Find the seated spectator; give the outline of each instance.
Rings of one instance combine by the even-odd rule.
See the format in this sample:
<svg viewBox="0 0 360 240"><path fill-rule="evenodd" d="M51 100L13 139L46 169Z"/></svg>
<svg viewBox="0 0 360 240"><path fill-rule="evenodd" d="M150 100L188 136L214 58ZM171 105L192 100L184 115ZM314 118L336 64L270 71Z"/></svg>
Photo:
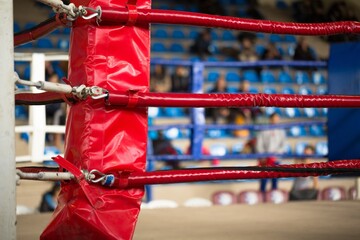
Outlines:
<svg viewBox="0 0 360 240"><path fill-rule="evenodd" d="M198 35L193 44L190 48L190 52L199 56L200 58L205 59L206 56L211 55L212 55L214 51L213 50L212 40L211 33L211 29L206 29Z"/></svg>
<svg viewBox="0 0 360 240"><path fill-rule="evenodd" d="M233 123L238 125L251 124L255 123L256 121L257 116L261 113L260 108L250 107L243 107L239 108L232 108L231 110L231 114L230 121ZM244 80L240 82L239 93L249 93L250 86L250 82L246 80ZM248 137L250 134L249 130L234 130L234 135L238 137Z"/></svg>
<svg viewBox="0 0 360 240"><path fill-rule="evenodd" d="M318 191L318 178L316 177L298 177L294 180L292 188L290 192L290 200L315 200L317 199ZM307 145L304 150L304 155L313 155L315 152L315 148L311 145ZM306 164L310 163L310 159L308 158L304 158L302 159L296 160L295 164L296 163L301 164Z"/></svg>
<svg viewBox="0 0 360 240"><path fill-rule="evenodd" d="M212 14L219 15L225 15L225 11L222 4L221 4L219 0L209 0L205 1L202 0L198 1L198 3L199 11L202 13Z"/></svg>
<svg viewBox="0 0 360 240"><path fill-rule="evenodd" d="M55 182L53 185L51 190L44 193L42 196L41 202L39 207L39 211L42 212L50 212L54 211L57 205L57 198L60 191L60 184L59 182Z"/></svg>
<svg viewBox="0 0 360 240"><path fill-rule="evenodd" d="M170 140L165 138L165 137L160 130L158 139L153 140L152 144L153 148L153 151L154 155L178 155L177 151ZM172 160L168 161L165 161L165 166L166 166L172 169L179 169L181 168L180 163L180 161L176 160Z"/></svg>
<svg viewBox="0 0 360 240"><path fill-rule="evenodd" d="M166 92L169 88L169 84L166 80L167 75L166 74L166 67L163 65L156 64L150 74L150 91L155 92Z"/></svg>
<svg viewBox="0 0 360 240"><path fill-rule="evenodd" d="M183 66L177 66L175 69L175 70L171 77L171 92L189 92L190 85L190 81L187 69Z"/></svg>
<svg viewBox="0 0 360 240"><path fill-rule="evenodd" d="M282 57L278 49L274 43L269 43L261 57L262 60L281 60L282 58Z"/></svg>
<svg viewBox="0 0 360 240"><path fill-rule="evenodd" d="M227 123L230 116L230 112L228 108L207 108L206 111L206 116L211 118L214 124L215 123L219 123L219 121L224 118ZM221 75L215 84L215 86L208 92L211 93L224 93L228 92L227 83L223 75Z"/></svg>
<svg viewBox="0 0 360 240"><path fill-rule="evenodd" d="M302 0L304 1L295 2L294 5L295 11L294 15L296 20L299 22L307 23L314 22L323 22L326 20L323 2L320 0Z"/></svg>
<svg viewBox="0 0 360 240"><path fill-rule="evenodd" d="M298 43L296 47L295 52L293 59L296 60L302 60L309 61L316 60L316 59L311 50L310 46L309 46L307 41L306 38L302 37L300 37Z"/></svg>
<svg viewBox="0 0 360 240"><path fill-rule="evenodd" d="M257 61L258 59L258 57L255 50L254 43L255 38L253 34L247 33L241 33L238 38L240 42L240 53L238 56L238 60L247 62L252 61Z"/></svg>

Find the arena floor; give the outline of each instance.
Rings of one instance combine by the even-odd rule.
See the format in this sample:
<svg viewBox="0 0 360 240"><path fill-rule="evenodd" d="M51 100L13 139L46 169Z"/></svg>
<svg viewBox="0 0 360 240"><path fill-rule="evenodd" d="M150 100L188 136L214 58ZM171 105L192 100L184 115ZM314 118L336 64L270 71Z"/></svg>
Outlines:
<svg viewBox="0 0 360 240"><path fill-rule="evenodd" d="M224 207L218 206L203 208L182 208L172 209L142 210L135 233L134 239L146 240L157 239L175 240L200 239L214 240L223 239L261 240L265 239L288 240L316 239L337 240L342 239L351 240L360 238L360 201L320 202L305 202L289 203L280 205L264 204L254 206L242 205L236 205ZM24 240L37 239L49 220L51 214L18 215L17 230L17 239Z"/></svg>

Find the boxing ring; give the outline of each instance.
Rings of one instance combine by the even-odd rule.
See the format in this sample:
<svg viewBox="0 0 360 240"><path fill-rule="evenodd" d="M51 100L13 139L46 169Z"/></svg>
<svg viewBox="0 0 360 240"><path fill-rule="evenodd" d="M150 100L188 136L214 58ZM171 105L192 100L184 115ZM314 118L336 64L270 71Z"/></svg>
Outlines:
<svg viewBox="0 0 360 240"><path fill-rule="evenodd" d="M194 117L205 108L212 107L315 107L340 108L360 107L360 96L326 95L265 94L204 94L195 77L192 89L193 93L148 93L150 61L150 23L190 25L272 33L305 35L356 34L360 33L360 22L345 22L314 24L300 24L253 20L185 12L150 9L150 1L140 0L119 1L109 2L104 0L76 1L68 6L56 0L40 0L56 9L57 15L34 28L15 35L14 46L31 41L63 25L72 27L69 66L69 74L66 84L53 84L46 82L25 82L17 76L10 77L16 82L46 91L41 93L15 93L15 103L25 105L41 105L50 103L65 102L70 106L66 126L65 156L54 157L60 168L42 168L29 167L16 169L20 179L62 180L62 188L59 198L59 204L49 224L42 234L40 239L131 239L135 228L145 185L222 180L315 176L351 173L356 175L360 170L360 160L341 160L323 163L283 165L275 167L245 167L203 168L157 171L145 171L148 121L147 123L147 107L180 107L195 108L192 113ZM200 143L194 137L191 149L195 155L200 156ZM201 63L193 65L193 74L201 73ZM200 126L204 119L193 119Z"/></svg>

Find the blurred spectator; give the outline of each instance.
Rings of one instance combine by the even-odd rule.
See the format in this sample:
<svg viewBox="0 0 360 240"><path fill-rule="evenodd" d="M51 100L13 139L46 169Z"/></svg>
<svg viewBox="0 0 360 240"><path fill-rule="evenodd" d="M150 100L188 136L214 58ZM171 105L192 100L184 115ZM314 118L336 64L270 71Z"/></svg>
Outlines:
<svg viewBox="0 0 360 240"><path fill-rule="evenodd" d="M329 21L358 21L358 19L355 14L355 13L352 8L349 7L345 1L335 1L330 7L328 11L327 16ZM334 35L328 36L328 40L331 42L355 41L356 41L360 40L357 34L343 34L341 35Z"/></svg>
<svg viewBox="0 0 360 240"><path fill-rule="evenodd" d="M251 1L246 1L248 2L246 12L247 17L253 19L264 19L264 17L258 9L258 5L257 1L249 0Z"/></svg>
<svg viewBox="0 0 360 240"><path fill-rule="evenodd" d="M175 69L175 70L171 77L171 92L189 92L190 82L190 81L187 69L183 66L177 66Z"/></svg>
<svg viewBox="0 0 360 240"><path fill-rule="evenodd" d="M307 41L306 38L302 37L300 37L298 41L298 43L296 47L295 52L293 59L296 60L305 60L307 61L316 60L316 59L310 46L309 46Z"/></svg>
<svg viewBox="0 0 360 240"><path fill-rule="evenodd" d="M275 44L276 43L269 43L266 48L264 52L261 57L262 60L281 60L282 58L282 57L278 49Z"/></svg>
<svg viewBox="0 0 360 240"><path fill-rule="evenodd" d="M153 154L156 155L178 155L178 153L177 151L170 140L165 138L165 137L160 130L159 133L159 137L152 142L153 148ZM170 168L173 169L179 169L181 168L180 163L180 161L176 160L172 160L168 161L165 161L165 166Z"/></svg>
<svg viewBox="0 0 360 240"><path fill-rule="evenodd" d="M251 124L255 123L256 121L257 116L261 113L260 108L250 107L243 107L239 108L232 108L231 111L231 116L230 121L233 123L238 125ZM250 82L246 80L244 80L240 82L239 91L239 93L249 93L250 91ZM233 134L237 137L248 137L250 133L249 130L235 130Z"/></svg>
<svg viewBox="0 0 360 240"><path fill-rule="evenodd" d="M290 197L289 195L290 200L315 200L317 199L318 191L318 178L316 177L298 177L294 180L292 188L290 192ZM313 155L315 152L315 148L311 145L307 145L304 150L304 155ZM310 163L310 159L308 158L302 158L304 159L299 159L294 163L301 164L306 164Z"/></svg>
<svg viewBox="0 0 360 240"><path fill-rule="evenodd" d="M302 0L304 1L299 1L294 3L293 5L294 9L294 16L296 21L305 23L316 22L323 22L326 20L324 6L322 0Z"/></svg>
<svg viewBox="0 0 360 240"><path fill-rule="evenodd" d="M244 32L244 33L239 34L238 39L240 42L240 53L238 56L238 60L247 62L250 61L254 61L258 60L258 57L255 50L254 43L256 39L256 35L249 33Z"/></svg>
<svg viewBox="0 0 360 240"><path fill-rule="evenodd" d="M211 155L210 151L206 146L202 145L201 152L202 155L207 156ZM211 160L211 164L212 166L216 166L220 165L220 159L213 159ZM189 146L186 152L187 155L190 155L191 153L191 146Z"/></svg>
<svg viewBox="0 0 360 240"><path fill-rule="evenodd" d="M203 32L199 33L193 44L190 48L190 52L195 54L199 56L200 58L204 59L206 56L211 55L212 55L214 51L212 43L211 30L212 29L205 29Z"/></svg>
<svg viewBox="0 0 360 240"><path fill-rule="evenodd" d="M44 193L42 196L41 202L39 207L39 211L42 212L50 212L54 211L57 205L57 198L60 191L60 184L59 182L55 182L50 190Z"/></svg>
<svg viewBox="0 0 360 240"><path fill-rule="evenodd" d="M260 131L257 136L256 145L256 149L257 153L262 154L282 154L285 152L286 142L286 134L285 130L280 128L275 128L277 129L272 129ZM278 165L278 160L276 156L270 156L259 160L259 166L269 167ZM279 123L281 119L278 113L274 113L269 116L269 121L270 125L275 125ZM260 191L265 194L266 191L266 186L268 179L260 179ZM272 179L272 190L277 189L278 178Z"/></svg>
<svg viewBox="0 0 360 240"><path fill-rule="evenodd" d="M164 92L168 90L169 88L169 84L167 81L166 68L164 65L160 65L158 64L154 66L150 74L150 91L153 92Z"/></svg>
<svg viewBox="0 0 360 240"><path fill-rule="evenodd" d="M65 112L64 107L61 106L61 103L52 103L54 104L50 104L46 105L46 114L47 124L55 124L56 121L56 125L65 125L65 121L62 121L61 122L61 117L65 120ZM62 145L62 135L58 133L53 133L55 134L49 134L50 140L54 146L55 146L60 149L61 149ZM56 73L52 73L48 78L47 81L54 83L61 83L60 79Z"/></svg>
<svg viewBox="0 0 360 240"><path fill-rule="evenodd" d="M202 13L212 14L219 15L225 15L225 11L222 5L219 0L209 0L205 1L203 0L199 0L198 3L199 11Z"/></svg>
<svg viewBox="0 0 360 240"><path fill-rule="evenodd" d="M227 108L207 108L206 111L206 116L211 118L214 124L215 123L219 123L219 120L224 119L228 122L230 115L230 110ZM215 84L215 86L208 92L211 93L226 93L228 92L227 83L223 75L221 75Z"/></svg>

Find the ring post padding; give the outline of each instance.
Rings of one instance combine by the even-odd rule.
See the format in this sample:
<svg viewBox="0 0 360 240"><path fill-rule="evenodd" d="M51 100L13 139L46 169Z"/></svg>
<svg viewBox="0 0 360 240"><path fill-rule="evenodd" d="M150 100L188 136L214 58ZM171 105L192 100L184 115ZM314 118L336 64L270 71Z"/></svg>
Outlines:
<svg viewBox="0 0 360 240"><path fill-rule="evenodd" d="M147 108L135 109L108 108L98 100L88 98L70 106L67 122L66 133L65 159L81 170L97 169L101 172L131 171L144 172L146 162L147 126ZM112 91L126 92L130 89L135 89L139 92L143 93L148 91L149 82L150 50L150 34L148 25L100 27L79 17L75 22L70 37L69 81L72 86L97 86ZM59 197L59 202L50 223L41 235L41 239L131 239L133 234L140 208L141 200L144 194L143 187L128 190L114 189L110 190L100 185L88 184L84 181L63 183ZM127 0L110 1L106 0L74 0L73 3L77 6L81 5L93 8L100 6L101 8L122 9L126 7ZM146 0L137 0L137 6L143 9L150 8L151 2Z"/></svg>

